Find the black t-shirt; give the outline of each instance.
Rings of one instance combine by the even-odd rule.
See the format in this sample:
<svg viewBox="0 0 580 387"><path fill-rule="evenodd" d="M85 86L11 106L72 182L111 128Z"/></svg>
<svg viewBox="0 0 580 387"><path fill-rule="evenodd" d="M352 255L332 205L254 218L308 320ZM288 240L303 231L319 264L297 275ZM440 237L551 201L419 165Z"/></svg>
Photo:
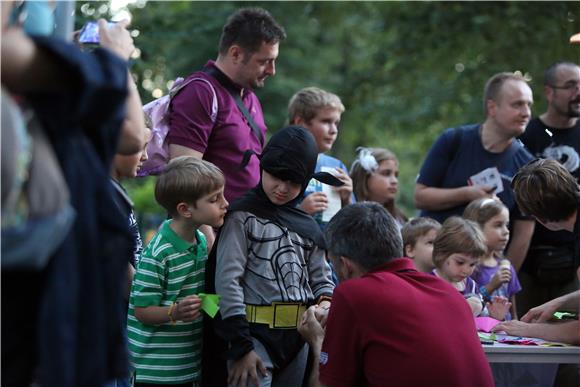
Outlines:
<svg viewBox="0 0 580 387"><path fill-rule="evenodd" d="M573 128L557 128L551 127L542 122L539 118L534 118L529 123L524 134L519 138L522 142L533 155L538 158L548 158L557 160L562 164L575 176L580 181L580 119ZM539 245L573 245L575 239L574 234L566 231L560 231L554 232L547 229L537 222L536 227L532 239L530 248ZM531 263L529 259L525 260L523 269L526 270Z"/></svg>

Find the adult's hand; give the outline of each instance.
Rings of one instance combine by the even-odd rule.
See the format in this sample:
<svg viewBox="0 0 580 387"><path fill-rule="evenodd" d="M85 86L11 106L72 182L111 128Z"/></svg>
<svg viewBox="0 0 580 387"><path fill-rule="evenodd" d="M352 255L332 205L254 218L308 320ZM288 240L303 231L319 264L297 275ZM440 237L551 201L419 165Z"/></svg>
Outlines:
<svg viewBox="0 0 580 387"><path fill-rule="evenodd" d="M551 319L553 315L560 307L560 302L558 302L558 299L554 299L534 308L530 309L523 317L522 315L521 321L525 322L536 323L541 322L545 322Z"/></svg>
<svg viewBox="0 0 580 387"><path fill-rule="evenodd" d="M308 342L312 347L314 351L319 351L325 334L324 329L321 324L317 318L316 313L317 306L312 306L307 309L303 315L301 322L298 327L298 331L307 343Z"/></svg>
<svg viewBox="0 0 580 387"><path fill-rule="evenodd" d="M126 28L129 24L129 20L123 20L118 22L111 26L108 26L107 21L103 19L98 20L100 43L101 46L110 50L125 60L128 60L135 49L132 38L129 32Z"/></svg>
<svg viewBox="0 0 580 387"><path fill-rule="evenodd" d="M532 324L526 323L521 321L513 320L505 321L498 324L491 330L494 332L498 332L503 331L510 335L514 336L531 337L533 329Z"/></svg>

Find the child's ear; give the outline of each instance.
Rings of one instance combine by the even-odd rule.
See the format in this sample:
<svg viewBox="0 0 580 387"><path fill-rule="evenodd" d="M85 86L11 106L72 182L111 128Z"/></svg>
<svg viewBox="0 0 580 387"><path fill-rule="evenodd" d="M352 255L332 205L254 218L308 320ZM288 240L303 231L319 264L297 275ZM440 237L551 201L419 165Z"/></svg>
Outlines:
<svg viewBox="0 0 580 387"><path fill-rule="evenodd" d="M405 256L410 258L414 258L414 249L412 245L408 244L404 246L404 250Z"/></svg>
<svg viewBox="0 0 580 387"><path fill-rule="evenodd" d="M187 203L183 202L181 202L177 204L176 208L178 213L180 217L186 218L190 218L192 215L190 208L190 207Z"/></svg>
<svg viewBox="0 0 580 387"><path fill-rule="evenodd" d="M293 124L295 125L304 126L308 123L302 118L303 117L297 116L293 119Z"/></svg>

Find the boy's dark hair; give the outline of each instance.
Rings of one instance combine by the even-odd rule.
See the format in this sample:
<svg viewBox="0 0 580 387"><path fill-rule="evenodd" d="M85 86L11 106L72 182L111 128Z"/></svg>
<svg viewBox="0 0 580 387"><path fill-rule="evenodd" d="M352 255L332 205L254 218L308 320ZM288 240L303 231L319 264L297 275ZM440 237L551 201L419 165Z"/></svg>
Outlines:
<svg viewBox="0 0 580 387"><path fill-rule="evenodd" d="M568 219L577 209L580 202L580 190L577 182L573 175L562 165L558 161L550 159L538 159L521 168L512 180L512 186L517 204L524 214L531 215L543 221L563 221Z"/></svg>
<svg viewBox="0 0 580 387"><path fill-rule="evenodd" d="M177 215L177 205L182 202L188 203L196 207L196 203L198 199L215 191L224 186L225 180L223 173L218 167L211 163L192 156L181 156L170 161L158 178L155 187L155 199L172 217Z"/></svg>
<svg viewBox="0 0 580 387"><path fill-rule="evenodd" d="M286 38L286 34L284 28L278 24L268 11L261 8L241 8L229 17L227 22L223 28L219 44L219 54L226 54L228 50L232 45L237 44L248 53L252 54L259 51L263 42L271 44L278 43Z"/></svg>
<svg viewBox="0 0 580 387"><path fill-rule="evenodd" d="M329 253L336 257L342 256L351 260L367 271L371 270L393 259L402 257L402 242L397 224L394 219L383 206L374 202L359 202L343 208L332 218L325 230L325 235Z"/></svg>
<svg viewBox="0 0 580 387"><path fill-rule="evenodd" d="M578 67L578 64L571 62L565 61L561 61L553 64L546 69L544 73L544 86L557 86L556 84L557 78L557 74L559 67L563 66L570 67Z"/></svg>
<svg viewBox="0 0 580 387"><path fill-rule="evenodd" d="M434 230L438 231L441 227L441 224L437 221L431 218L427 217L418 217L412 219L406 223L403 227L401 231L403 243L403 247L410 246L414 247L420 237L426 235L429 231Z"/></svg>
<svg viewBox="0 0 580 387"><path fill-rule="evenodd" d="M504 72L493 75L486 83L484 89L484 93L483 104L485 116L487 116L487 102L491 100L497 103L501 96L501 91L505 83L509 81L514 81L523 82L527 84L527 80L523 76L518 73Z"/></svg>
<svg viewBox="0 0 580 387"><path fill-rule="evenodd" d="M433 262L436 267L440 268L447 259L453 254L463 254L471 257L478 258L484 256L487 252L487 247L485 238L478 224L472 221L457 216L453 216L445 220L434 241L433 254Z"/></svg>

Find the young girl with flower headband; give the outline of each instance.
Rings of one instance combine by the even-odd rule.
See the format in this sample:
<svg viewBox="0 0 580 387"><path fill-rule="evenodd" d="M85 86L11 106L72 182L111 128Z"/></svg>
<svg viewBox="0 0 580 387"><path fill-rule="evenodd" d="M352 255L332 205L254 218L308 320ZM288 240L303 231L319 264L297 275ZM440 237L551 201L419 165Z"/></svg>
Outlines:
<svg viewBox="0 0 580 387"><path fill-rule="evenodd" d="M505 320L517 319L515 301L515 295L522 289L515 270L509 261L503 256L503 252L509 240L509 212L505 205L498 199L488 198L482 198L471 202L466 208L463 215L464 218L478 223L485 236L488 252L480 261L480 265L476 268L471 277L477 284L484 299L489 302L494 295L504 297L511 302L510 312L505 315Z"/></svg>
<svg viewBox="0 0 580 387"><path fill-rule="evenodd" d="M395 202L396 195L398 191L398 183L399 163L394 153L384 148L361 148L357 148L358 156L351 166L350 174L353 184L353 191L358 201L372 201L377 202L383 205L395 219L401 228L407 219L404 213L396 207Z"/></svg>

